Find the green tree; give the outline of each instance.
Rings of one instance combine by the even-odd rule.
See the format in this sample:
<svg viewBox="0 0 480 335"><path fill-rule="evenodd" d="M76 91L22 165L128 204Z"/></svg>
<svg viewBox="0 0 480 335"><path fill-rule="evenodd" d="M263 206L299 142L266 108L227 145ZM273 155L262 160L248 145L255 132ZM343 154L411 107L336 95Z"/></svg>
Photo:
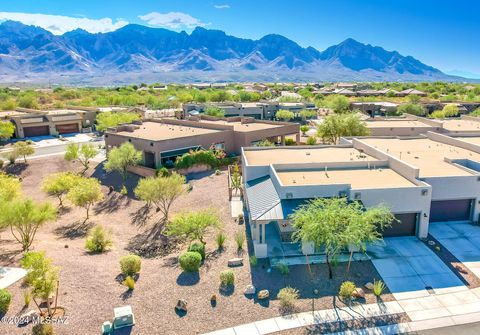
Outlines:
<svg viewBox="0 0 480 335"><path fill-rule="evenodd" d="M142 160L142 151L137 151L131 143L123 143L120 147L111 149L107 157L107 161L105 164L105 168L107 172L117 171L121 173L123 182L124 185L128 176L128 168L134 166L138 165Z"/></svg>
<svg viewBox="0 0 480 335"><path fill-rule="evenodd" d="M421 105L417 104L403 104L399 106L398 105L397 112L400 114L410 114L418 116L423 116L427 113L426 112L425 108Z"/></svg>
<svg viewBox="0 0 480 335"><path fill-rule="evenodd" d="M418 104L420 102L421 98L420 96L416 95L410 95L409 94L408 99L410 102L410 103L414 104Z"/></svg>
<svg viewBox="0 0 480 335"><path fill-rule="evenodd" d="M454 104L448 104L444 106L442 112L444 113L445 117L451 117L458 116L459 112L458 106Z"/></svg>
<svg viewBox="0 0 480 335"><path fill-rule="evenodd" d="M444 119L446 117L445 113L441 110L437 110L433 112L429 115L429 118L440 119Z"/></svg>
<svg viewBox="0 0 480 335"><path fill-rule="evenodd" d="M317 111L315 110L303 110L299 112L300 117L303 119L309 119L313 118L317 116Z"/></svg>
<svg viewBox="0 0 480 335"><path fill-rule="evenodd" d="M325 251L327 264L329 271L329 279L333 278L332 262L341 251L352 245L357 247L364 248L367 242L376 241L382 238L381 232L394 218L388 209L383 206L376 207L365 210L359 202L351 202L350 204L346 198L316 198L301 206L291 215L290 219L292 223L292 227L296 229L293 235L293 240L305 243L313 243L315 248L323 247Z"/></svg>
<svg viewBox="0 0 480 335"><path fill-rule="evenodd" d="M19 179L11 176L9 176L2 172L0 172L0 204L7 202L20 197L21 193L21 183Z"/></svg>
<svg viewBox="0 0 480 335"><path fill-rule="evenodd" d="M306 141L306 144L309 145L316 145L317 141L316 137L314 136L309 136Z"/></svg>
<svg viewBox="0 0 480 335"><path fill-rule="evenodd" d="M0 141L4 141L10 139L13 135L15 131L15 127L13 123L9 121L0 121Z"/></svg>
<svg viewBox="0 0 480 335"><path fill-rule="evenodd" d="M85 221L89 220L89 210L92 205L97 202L104 198L101 188L100 182L94 178L90 178L80 177L77 181L73 187L68 191L67 198L76 206L85 208L86 212L86 217Z"/></svg>
<svg viewBox="0 0 480 335"><path fill-rule="evenodd" d="M64 198L67 194L76 184L80 178L79 176L73 173L69 172L61 172L52 174L45 177L42 182L42 191L51 196L57 197L59 201L59 207L63 207L63 202Z"/></svg>
<svg viewBox="0 0 480 335"><path fill-rule="evenodd" d="M167 235L171 236L184 237L190 240L198 240L204 244L205 244L204 237L205 233L211 228L220 228L220 220L216 212L211 209L203 209L205 210L187 212L181 213L175 216L173 220L167 225Z"/></svg>
<svg viewBox="0 0 480 335"><path fill-rule="evenodd" d="M476 117L480 116L480 108L477 108L477 109L473 111L473 112L468 115L472 116L476 116Z"/></svg>
<svg viewBox="0 0 480 335"><path fill-rule="evenodd" d="M48 316L52 316L55 313L56 303L52 313L51 303L50 299L55 294L58 287L59 277L59 272L60 268L52 265L52 259L45 257L45 252L41 251L33 252L34 251L26 253L20 262L22 267L27 270L26 281L32 289L33 296L47 302L47 310Z"/></svg>
<svg viewBox="0 0 480 335"><path fill-rule="evenodd" d="M360 118L358 115L351 113L345 114L337 114L331 115L326 117L322 123L317 126L317 134L323 141L328 143L337 144L340 138L344 136L364 136L369 134L369 130L364 122Z"/></svg>
<svg viewBox="0 0 480 335"><path fill-rule="evenodd" d="M140 199L147 202L147 206L152 203L162 212L163 216L164 222L168 222L169 211L171 206L176 199L187 192L185 185L185 177L176 173L172 173L172 175L165 177L152 177L141 179L134 191L136 196Z"/></svg>
<svg viewBox="0 0 480 335"><path fill-rule="evenodd" d="M324 103L327 107L331 109L336 113L345 113L349 112L350 107L350 103L347 97L346 97L342 95L331 95L324 99Z"/></svg>
<svg viewBox="0 0 480 335"><path fill-rule="evenodd" d="M104 131L108 128L117 126L124 123L132 123L132 122L140 119L140 115L136 113L128 112L102 112L97 116L96 121L97 125L96 127L98 131Z"/></svg>
<svg viewBox="0 0 480 335"><path fill-rule="evenodd" d="M83 175L88 170L90 161L93 158L98 154L98 151L93 144L83 144L80 146L74 143L70 143L67 147L64 157L64 159L68 161L77 160L81 163L84 169L81 173Z"/></svg>
<svg viewBox="0 0 480 335"><path fill-rule="evenodd" d="M38 204L29 199L15 199L0 205L0 227L10 227L13 236L22 246L23 251L27 251L33 242L38 228L48 221L54 220L56 217L56 211L51 204L48 203Z"/></svg>
<svg viewBox="0 0 480 335"><path fill-rule="evenodd" d="M303 136L306 136L306 132L311 128L307 125L303 125L301 126L300 127L300 131L301 131Z"/></svg>
<svg viewBox="0 0 480 335"><path fill-rule="evenodd" d="M25 164L27 161L26 156L28 156L33 155L35 151L34 147L30 144L26 142L22 141L20 141L15 143L13 147L13 151L17 157L23 156Z"/></svg>
<svg viewBox="0 0 480 335"><path fill-rule="evenodd" d="M292 120L295 116L293 112L286 110L278 110L275 115L275 117L277 120L288 121Z"/></svg>
<svg viewBox="0 0 480 335"><path fill-rule="evenodd" d="M215 117L222 118L225 116L225 112L221 108L214 106L206 106L204 110L204 114L210 116Z"/></svg>

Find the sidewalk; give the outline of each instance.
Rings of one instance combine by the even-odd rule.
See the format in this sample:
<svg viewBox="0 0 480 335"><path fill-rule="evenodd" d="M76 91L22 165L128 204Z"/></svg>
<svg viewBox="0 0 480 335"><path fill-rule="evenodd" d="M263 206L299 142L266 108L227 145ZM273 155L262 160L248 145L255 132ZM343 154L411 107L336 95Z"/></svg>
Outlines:
<svg viewBox="0 0 480 335"><path fill-rule="evenodd" d="M407 315L411 321L409 322L369 328L357 329L336 333L337 334L396 334L476 322L480 321L480 287L470 290L431 295L426 297L406 299L382 303L355 305L349 308L341 308L300 313L258 321L212 332L205 335L258 335L269 334L280 331L302 327L319 325L325 323L367 319L397 315L403 313Z"/></svg>

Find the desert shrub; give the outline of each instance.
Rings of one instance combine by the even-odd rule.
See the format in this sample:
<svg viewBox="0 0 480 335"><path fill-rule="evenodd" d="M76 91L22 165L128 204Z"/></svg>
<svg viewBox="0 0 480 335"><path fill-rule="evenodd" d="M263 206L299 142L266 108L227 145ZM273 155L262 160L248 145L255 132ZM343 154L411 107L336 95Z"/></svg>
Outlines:
<svg viewBox="0 0 480 335"><path fill-rule="evenodd" d="M356 287L354 283L350 281L346 281L341 284L339 292L339 296L345 299L351 299L354 291L355 291Z"/></svg>
<svg viewBox="0 0 480 335"><path fill-rule="evenodd" d="M255 267L256 265L257 267L258 261L257 259L256 256L252 255L254 256L250 256L249 261L251 266Z"/></svg>
<svg viewBox="0 0 480 335"><path fill-rule="evenodd" d="M245 236L243 232L239 231L240 232L236 232L234 237L237 245L237 249L239 250L243 249L243 245L245 240Z"/></svg>
<svg viewBox="0 0 480 335"><path fill-rule="evenodd" d="M24 302L24 306L28 307L30 305L31 299L32 295L31 297L31 292L28 290L24 290L23 292Z"/></svg>
<svg viewBox="0 0 480 335"><path fill-rule="evenodd" d="M220 280L221 286L225 286L234 285L235 279L234 272L231 270L225 270L220 273Z"/></svg>
<svg viewBox="0 0 480 335"><path fill-rule="evenodd" d="M127 276L123 282L121 283L126 286L127 286L129 290L134 290L135 286L135 281L131 276Z"/></svg>
<svg viewBox="0 0 480 335"><path fill-rule="evenodd" d="M382 280L374 280L373 287L373 291L374 295L378 297L381 295L385 288L386 287Z"/></svg>
<svg viewBox="0 0 480 335"><path fill-rule="evenodd" d="M290 138L286 138L285 141L285 145L287 146L291 146L296 145L296 141Z"/></svg>
<svg viewBox="0 0 480 335"><path fill-rule="evenodd" d="M205 261L205 245L202 243L197 242L191 244L188 249L189 252L198 252L201 256L203 261L204 259Z"/></svg>
<svg viewBox="0 0 480 335"><path fill-rule="evenodd" d="M207 165L213 168L218 167L219 163L217 158L212 150L197 150L195 151L191 151L177 158L175 162L175 167L178 169L186 169L191 167L195 165Z"/></svg>
<svg viewBox="0 0 480 335"><path fill-rule="evenodd" d="M96 253L101 253L107 250L111 247L113 243L108 232L101 225L97 225L90 231L85 243L85 247L89 252Z"/></svg>
<svg viewBox="0 0 480 335"><path fill-rule="evenodd" d="M41 323L34 325L32 329L32 335L54 335L55 333L52 324L44 323Z"/></svg>
<svg viewBox="0 0 480 335"><path fill-rule="evenodd" d="M279 272L283 275L288 275L289 273L289 269L287 264L280 262L276 264L276 266Z"/></svg>
<svg viewBox="0 0 480 335"><path fill-rule="evenodd" d="M126 276L133 276L141 271L141 258L137 255L130 254L125 256L121 257L120 262L120 266L122 274Z"/></svg>
<svg viewBox="0 0 480 335"><path fill-rule="evenodd" d="M223 232L219 232L216 236L216 241L218 249L222 249L224 246L226 240L226 236Z"/></svg>
<svg viewBox="0 0 480 335"><path fill-rule="evenodd" d="M309 136L306 141L306 144L309 145L315 145L317 142L316 137L312 136Z"/></svg>
<svg viewBox="0 0 480 335"><path fill-rule="evenodd" d="M197 252L191 252L190 251L183 253L179 258L179 262L182 269L187 272L197 272L201 264L202 260L202 256Z"/></svg>
<svg viewBox="0 0 480 335"><path fill-rule="evenodd" d="M437 110L433 112L429 115L430 118L441 119L445 118L446 116L444 112L440 110Z"/></svg>
<svg viewBox="0 0 480 335"><path fill-rule="evenodd" d="M406 113L418 116L423 116L427 113L425 109L422 105L411 103L407 104L403 104L399 106L398 105L397 111L400 115Z"/></svg>
<svg viewBox="0 0 480 335"><path fill-rule="evenodd" d="M128 195L128 191L125 185L123 185L120 191L120 194L125 195L125 196Z"/></svg>
<svg viewBox="0 0 480 335"><path fill-rule="evenodd" d="M5 313L7 312L11 302L11 294L8 290L4 289L0 289L0 313Z"/></svg>
<svg viewBox="0 0 480 335"><path fill-rule="evenodd" d="M277 295L277 299L279 299L280 304L281 308L286 309L293 309L295 306L295 304L299 297L299 292L297 289L290 287L286 287L281 289Z"/></svg>
<svg viewBox="0 0 480 335"><path fill-rule="evenodd" d="M168 177L169 175L169 171L166 167L162 167L158 169L157 168L156 174L157 176L164 177Z"/></svg>

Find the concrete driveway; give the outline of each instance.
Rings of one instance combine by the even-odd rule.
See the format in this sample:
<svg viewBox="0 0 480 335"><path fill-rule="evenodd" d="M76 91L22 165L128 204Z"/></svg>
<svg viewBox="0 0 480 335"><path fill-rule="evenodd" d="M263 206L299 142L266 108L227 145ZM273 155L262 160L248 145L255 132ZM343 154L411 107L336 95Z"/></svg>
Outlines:
<svg viewBox="0 0 480 335"><path fill-rule="evenodd" d="M440 223L430 223L429 233L436 239L446 248L461 262L468 268L478 277L480 277L480 227L469 223L461 223L457 222L447 223Z"/></svg>
<svg viewBox="0 0 480 335"><path fill-rule="evenodd" d="M397 300L429 296L431 294L426 288L432 288L434 293L443 293L467 290L467 288L459 278L426 246L421 241L415 237L393 237L384 239L384 243L369 246L367 252L377 270L386 284Z"/></svg>

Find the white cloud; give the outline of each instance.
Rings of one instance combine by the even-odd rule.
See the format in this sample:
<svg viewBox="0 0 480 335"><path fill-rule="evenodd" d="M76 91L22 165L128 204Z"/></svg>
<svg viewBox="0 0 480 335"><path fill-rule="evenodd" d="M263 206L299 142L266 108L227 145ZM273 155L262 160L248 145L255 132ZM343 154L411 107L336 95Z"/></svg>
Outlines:
<svg viewBox="0 0 480 335"><path fill-rule="evenodd" d="M59 15L37 14L10 12L0 12L0 21L11 20L20 22L24 24L38 26L51 32L57 35L80 28L92 33L103 33L113 31L122 27L128 24L128 22L118 18L115 23L111 18L92 19L86 18L79 18Z"/></svg>
<svg viewBox="0 0 480 335"><path fill-rule="evenodd" d="M231 6L227 4L224 4L220 5L215 5L213 6L217 9L229 9L230 7Z"/></svg>
<svg viewBox="0 0 480 335"><path fill-rule="evenodd" d="M174 12L164 13L152 12L147 14L139 16L140 19L147 22L150 26L156 26L165 27L173 29L181 29L183 28L188 29L192 29L198 26L202 27L208 25L207 23L204 23L188 14L180 12Z"/></svg>

